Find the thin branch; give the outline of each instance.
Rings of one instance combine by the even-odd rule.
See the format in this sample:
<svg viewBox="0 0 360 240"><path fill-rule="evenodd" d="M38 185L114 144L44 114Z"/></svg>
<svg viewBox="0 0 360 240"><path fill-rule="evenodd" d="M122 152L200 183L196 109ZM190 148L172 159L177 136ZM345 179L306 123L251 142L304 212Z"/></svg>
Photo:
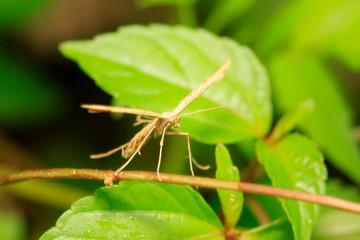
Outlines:
<svg viewBox="0 0 360 240"><path fill-rule="evenodd" d="M256 157L254 157L250 163L245 173L243 179L242 177L242 181L249 182L251 182L256 177L259 167L259 163Z"/></svg>
<svg viewBox="0 0 360 240"><path fill-rule="evenodd" d="M298 191L280 188L264 185L251 183L230 181L213 179L213 178L198 177L161 173L161 182L187 185L215 189L221 189L239 191L247 193L271 196L297 200L314 203L336 208L347 211L360 214L360 204L325 195L314 194ZM125 171L121 172L116 175L115 171L109 170L79 169L63 168L58 169L27 170L22 172L5 175L0 177L0 184L6 184L33 179L67 178L78 179L87 179L100 180L104 181L108 184L112 184L112 181L125 180L138 180L159 182L156 172L134 171Z"/></svg>
<svg viewBox="0 0 360 240"><path fill-rule="evenodd" d="M268 224L270 222L270 218L268 214L264 208L257 199L253 197L246 194L245 197L245 202L247 206L253 214L256 219L260 225Z"/></svg>

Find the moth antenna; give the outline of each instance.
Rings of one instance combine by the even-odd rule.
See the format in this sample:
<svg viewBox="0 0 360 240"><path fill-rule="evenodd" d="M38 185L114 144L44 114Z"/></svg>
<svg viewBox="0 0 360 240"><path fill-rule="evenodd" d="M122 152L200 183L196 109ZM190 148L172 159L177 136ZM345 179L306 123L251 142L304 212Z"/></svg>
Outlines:
<svg viewBox="0 0 360 240"><path fill-rule="evenodd" d="M237 104L239 103L230 103L232 104L228 104L220 106L209 108L196 111L188 113L183 114L178 117L180 117L193 114L207 111L216 109L226 107L232 105Z"/></svg>

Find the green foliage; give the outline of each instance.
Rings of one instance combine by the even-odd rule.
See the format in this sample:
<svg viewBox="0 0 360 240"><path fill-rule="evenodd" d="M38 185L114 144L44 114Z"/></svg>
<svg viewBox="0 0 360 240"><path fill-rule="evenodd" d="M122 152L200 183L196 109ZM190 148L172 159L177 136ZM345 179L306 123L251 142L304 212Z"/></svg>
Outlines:
<svg viewBox="0 0 360 240"><path fill-rule="evenodd" d="M316 141L324 152L328 160L347 175L354 181L359 184L360 178L356 170L360 168L360 152L358 146L353 137L353 119L346 101L342 94L341 87L336 84L337 77L334 71L330 71L328 64L334 59L338 60L349 68L356 71L360 70L360 50L359 45L360 35L358 30L360 26L360 2L356 0L348 0L340 1L336 0L322 1L300 0L302 1L275 1L283 4L274 5L272 10L267 9L268 14L259 14L255 12L250 16L248 25L253 29L258 25L264 26L261 30L256 32L252 38L255 51L259 54L268 68L274 92L275 106L281 113L292 109L301 102L309 98L314 99L317 105L315 112L302 124L302 129ZM257 11L263 11L262 6L258 6ZM252 35L247 31L247 35Z"/></svg>
<svg viewBox="0 0 360 240"><path fill-rule="evenodd" d="M42 0L34 0L30 1L26 0L3 0L1 1L0 2L0 29L22 23L31 16L37 11L38 11L44 7L48 1Z"/></svg>
<svg viewBox="0 0 360 240"><path fill-rule="evenodd" d="M360 70L360 48L358 43L360 39L360 35L358 31L360 27L360 3L356 0L348 0L340 1L336 0L322 1L303 0L301 1L289 1L281 7L276 15L269 21L259 42L259 48L261 52L271 52L275 49L287 47L291 48L291 51L299 53L309 52L321 55L325 55L329 54L340 59L351 68L355 70Z"/></svg>
<svg viewBox="0 0 360 240"><path fill-rule="evenodd" d="M198 26L197 25L197 17L195 11L195 4L198 0L137 0L136 2L139 7L143 8L161 5L167 6L171 6L175 7L178 22L183 25L194 27Z"/></svg>
<svg viewBox="0 0 360 240"><path fill-rule="evenodd" d="M315 106L315 102L311 99L310 99L301 103L295 108L290 111L289 111L278 121L271 134L271 139L274 143L275 142L280 139L293 129L295 127L305 118L312 112L314 111Z"/></svg>
<svg viewBox="0 0 360 240"><path fill-rule="evenodd" d="M76 61L84 71L88 73L102 89L121 102L132 107L160 112L170 111L195 87L219 68L227 58L231 58L232 64L225 78L209 89L187 107L186 112L190 112L231 103L237 103L218 110L185 116L181 119L182 125L181 131L189 132L191 136L202 142L214 144L220 142L227 143L239 141L244 139L261 137L268 132L271 120L270 90L266 73L263 67L248 48L239 45L227 38L221 38L202 30L193 30L183 27L170 27L162 25L151 25L147 27L141 26L122 27L117 32L104 34L98 36L92 40L82 41L70 41L62 44L61 50L64 55Z"/></svg>
<svg viewBox="0 0 360 240"><path fill-rule="evenodd" d="M221 202L222 209L224 216L226 227L230 229L234 227L237 223L240 217L244 201L243 193L238 191L230 191L218 189L217 191ZM216 179L235 181L240 181L240 175L239 171L237 167L233 165L230 155L228 151L224 145L217 145L215 154L216 156L216 164L217 168L216 173Z"/></svg>
<svg viewBox="0 0 360 240"><path fill-rule="evenodd" d="M271 180L273 186L290 189L294 189L312 193L325 194L325 180L327 176L326 168L324 164L322 154L316 148L315 144L305 137L299 134L292 134L279 141L275 146L270 146L264 141L259 141L256 146L258 159L265 167L265 169ZM279 199L292 225L294 231L295 239L301 239L303 240L310 239L312 227L319 215L319 205L291 200Z"/></svg>
<svg viewBox="0 0 360 240"><path fill-rule="evenodd" d="M196 2L198 0L137 0L137 5L141 7L148 7L162 5L175 5L188 4L192 4Z"/></svg>
<svg viewBox="0 0 360 240"><path fill-rule="evenodd" d="M213 32L220 32L226 25L230 23L237 18L245 11L254 3L254 0L241 0L243 1L235 0L229 0L225 1L219 0L221 1L216 1L216 3L213 10L209 15L204 24L204 27L209 30Z"/></svg>
<svg viewBox="0 0 360 240"><path fill-rule="evenodd" d="M0 82L0 125L4 127L19 128L36 124L44 123L51 120L53 121L59 114L63 113L64 97L60 87L46 81L45 74L39 71L31 64L26 61L0 49L0 71L1 75ZM51 111L55 109L58 111Z"/></svg>
<svg viewBox="0 0 360 240"><path fill-rule="evenodd" d="M355 240L360 239L360 215L339 210L327 207L322 207L320 217L318 222L315 226L313 235L312 240L321 240L325 239L332 240ZM360 202L360 193L358 188L353 187L342 184L338 181L332 180L327 183L327 194L329 195L356 202Z"/></svg>
<svg viewBox="0 0 360 240"><path fill-rule="evenodd" d="M250 240L262 240L264 239L269 240L290 239L294 239L293 233L292 232L291 227L288 221L283 219L279 219L270 223L241 233L241 237L243 237L243 239Z"/></svg>
<svg viewBox="0 0 360 240"><path fill-rule="evenodd" d="M217 36L205 30L179 26L174 27L156 24L145 26L134 25L120 28L117 32L98 35L93 40L65 42L61 47L62 53L77 63L107 93L111 95L113 104L161 112L170 111L196 86L220 67L227 58L231 59L232 65L224 79L214 85L185 109L184 113L224 105L222 109L183 116L180 131L189 132L190 136L204 143L235 143L250 160L256 154L273 186L321 194L325 192L326 169L321 154L311 140L297 133L289 134L297 125L317 143L331 162L356 183L360 183L360 151L353 137L353 115L337 82L337 75L327 65L335 60L354 71L360 70L360 2L356 0L335 0L323 1L301 0L238 1L154 0L139 0L138 4L143 7L167 5L177 14L178 23L192 27L200 25L213 32L230 34L241 43L252 45L269 71L274 95L274 105L278 115L286 113L275 126L270 139L265 140L270 129L272 118L272 105L270 101L270 86L265 69L249 49L228 38ZM41 239L173 239L175 235L180 239L194 238L212 234L208 239L224 239L218 235L225 229L215 214L197 192L188 187L142 182L123 182L118 186L99 189L94 196L79 200L58 221L57 226L48 231ZM359 216L308 203L265 197L255 197L273 222L260 226L239 224L240 237L246 239L306 239L354 240L360 238ZM0 56L0 70L5 73L0 80L0 125L9 127L23 126L52 119L49 109L61 109L62 98L57 86L48 85L32 66L6 56ZM13 188L13 192L31 195L30 199L52 201L54 206L65 206L80 194L46 183L42 185ZM0 2L0 28L23 22L43 4L42 0L27 2L18 0ZM237 224L243 209L243 195L239 192L217 190L225 220L225 228L233 228ZM228 151L222 144L216 148L217 179L240 181L239 171L233 164ZM327 184L328 194L359 202L360 196L353 188L333 182ZM242 167L250 163L233 154ZM242 219L251 215L250 206L246 206ZM0 218L11 229L16 222L12 218L7 222ZM51 186L55 186L53 198L48 198ZM7 239L2 235L9 232L0 232L0 239ZM265 177L260 182L269 180ZM287 216L288 220L279 219Z"/></svg>
<svg viewBox="0 0 360 240"><path fill-rule="evenodd" d="M137 26L122 27L117 32L100 35L92 40L66 42L61 47L62 53L77 62L84 71L88 73L103 90L110 94L117 103L137 108L160 112L169 111L196 86L218 68L228 56L232 60L232 65L225 78L188 106L186 112L237 102L235 106L226 106L225 109L186 116L182 120L182 129L200 141L208 143L249 141L251 147L251 139L264 137L269 130L271 119L271 110L269 88L266 73L248 49L238 45L226 38L220 38L202 30L194 30L184 27L169 27L162 25L151 25L147 27ZM275 127L273 137L278 141L273 147L261 140L256 144L258 159L264 166L274 186L322 194L325 190L326 170L321 153L317 150L314 143L299 134L293 134L281 139L306 117L314 109L314 100L319 108L300 125L316 139L324 138L321 142L323 148L329 151L334 133L320 132L331 126L339 127L338 117L350 127L350 116L347 105L337 91L333 81L328 81L329 75L316 58L299 58L295 55L285 55L274 59L270 65L271 72L275 77L274 83L278 105L288 112ZM313 204L289 200L279 199L288 217L296 239L310 239L313 226L319 215L319 207ZM230 228L235 226L241 214L243 198L241 193L218 190L225 218L225 224ZM217 168L216 178L239 181L239 172L233 166L228 152L225 147L219 145L216 152ZM285 221L279 221L260 229L259 232L250 230L251 239L259 239L268 234L274 238L281 236L289 236L289 224ZM329 125L325 128L318 127L325 115L329 118ZM315 75L319 82L315 83L311 80L310 75ZM333 152L340 152L344 150L340 144ZM318 91L325 86L325 91ZM309 91L309 86L315 90ZM294 71L299 74L293 76ZM348 163L338 165L342 167Z"/></svg>
<svg viewBox="0 0 360 240"><path fill-rule="evenodd" d="M315 58L309 57L298 59L293 59L289 56L284 56L272 61L270 66L270 70L273 76L273 85L275 99L280 109L287 110L292 109L301 102L310 98L314 99L316 103L316 110L304 120L301 126L320 146L329 157L329 159L333 164L346 173L355 181L360 183L360 176L358 172L360 168L360 152L357 144L354 140L351 116L348 106L341 95L339 95L339 87L334 81L333 77L320 61Z"/></svg>
<svg viewBox="0 0 360 240"><path fill-rule="evenodd" d="M20 216L13 212L0 210L0 239L7 240L24 240L26 235L26 228L24 219Z"/></svg>
<svg viewBox="0 0 360 240"><path fill-rule="evenodd" d="M207 234L221 231L222 225L215 214L200 195L190 187L186 186L134 181L123 181L118 186L110 187L105 187L97 190L94 196L84 198L76 202L72 205L72 209L64 213L59 219L55 227L51 229L41 237L41 240L60 239L117 239L173 239L174 235L180 239L184 239L201 236ZM210 239L224 239L221 237L214 237Z"/></svg>

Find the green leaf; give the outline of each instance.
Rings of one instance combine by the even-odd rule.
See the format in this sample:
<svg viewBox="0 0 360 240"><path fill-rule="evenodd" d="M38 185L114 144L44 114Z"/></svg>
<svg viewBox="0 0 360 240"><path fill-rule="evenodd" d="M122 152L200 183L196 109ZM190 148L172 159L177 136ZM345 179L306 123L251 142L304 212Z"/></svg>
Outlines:
<svg viewBox="0 0 360 240"><path fill-rule="evenodd" d="M218 189L217 191L220 199L222 208L224 215L226 227L229 229L233 228L237 223L240 217L242 211L244 200L243 193L238 191L231 191ZM216 164L217 168L216 173L216 179L235 181L240 182L240 175L239 171L237 167L233 165L230 155L228 151L224 145L219 144L216 148Z"/></svg>
<svg viewBox="0 0 360 240"><path fill-rule="evenodd" d="M328 207L322 207L322 209L318 223L315 225L312 240L320 240L324 239L331 240L356 240L360 239L360 215ZM356 202L360 202L360 193L358 188L353 187L342 184L338 181L332 180L327 183L327 194L336 197Z"/></svg>
<svg viewBox="0 0 360 240"><path fill-rule="evenodd" d="M284 5L285 0L273 0L269 1L255 1L252 5L250 9L242 14L242 16L233 23L226 32L234 39L242 43L251 44L258 53L262 53L259 44L267 41L269 39L262 39L265 30L267 30L268 24L274 16L278 15L277 11L281 8L279 7ZM272 40L273 35L277 35L277 32L273 32L273 34L268 34L265 36ZM265 50L279 50L277 49L271 48Z"/></svg>
<svg viewBox="0 0 360 240"><path fill-rule="evenodd" d="M291 30L294 31L293 36L292 36L296 46L299 48L311 48L311 51L321 51L325 53L329 52L338 57L355 70L360 70L360 49L359 44L360 38L360 34L358 30L360 27L360 2L356 0L342 0L344 1L332 0L326 1L326 4L318 0L314 5L314 1L307 0L300 6L303 10L301 15L297 19L296 27Z"/></svg>
<svg viewBox="0 0 360 240"><path fill-rule="evenodd" d="M213 32L217 33L221 31L225 26L240 16L249 8L250 8L255 1L253 0L241 0L243 1L235 0L229 0L225 1L219 0L221 1L216 1L216 3L213 10L212 11L209 15L204 24L204 27L208 29Z"/></svg>
<svg viewBox="0 0 360 240"><path fill-rule="evenodd" d="M32 64L18 57L4 51L0 50L0 108L0 126L13 128L18 127L26 127L30 125L44 123L48 121L52 121L64 111L64 104L65 100L60 87L52 82L47 80L47 77Z"/></svg>
<svg viewBox="0 0 360 240"><path fill-rule="evenodd" d="M360 2L357 0L346 0L340 1L336 0L322 1L303 0L301 1L289 1L278 8L277 14L273 14L273 19L269 20L263 35L259 38L258 49L263 53L268 53L279 48L283 49L289 47L292 51L304 53L307 52L316 53L320 55L325 55L332 54L342 60L350 67L355 70L360 70L360 47L358 43L360 40L360 34L358 30L360 27Z"/></svg>
<svg viewBox="0 0 360 240"><path fill-rule="evenodd" d="M236 144L236 146L241 153L244 158L247 162L249 162L253 160L255 156L255 147L256 139L251 139L243 141L242 141Z"/></svg>
<svg viewBox="0 0 360 240"><path fill-rule="evenodd" d="M358 187L357 186L347 185L341 182L340 180L336 179L328 179L327 184L326 191L327 195L333 196L339 198L350 201L359 202L360 202L360 191ZM323 206L322 211L323 212L330 210L343 211L334 208L328 207L324 207ZM347 212L351 215L353 213Z"/></svg>
<svg viewBox="0 0 360 240"><path fill-rule="evenodd" d="M299 104L296 108L292 109L285 113L285 114L278 122L274 128L271 134L271 139L274 143L275 142L282 138L281 137L285 135L289 132L295 127L305 118L312 112L314 111L315 105L315 101L311 99L309 99Z"/></svg>
<svg viewBox="0 0 360 240"><path fill-rule="evenodd" d="M135 26L121 27L117 32L104 34L98 36L92 40L80 41L70 41L62 44L61 50L64 55L78 62L81 68L91 76L100 87L119 101L131 107L159 112L170 111L200 83L218 69L226 59L231 58L232 64L225 78L211 87L186 108L186 113L220 105L228 105L224 108L186 116L182 117L182 131L189 132L191 136L203 142L212 144L236 142L241 140L263 136L268 132L271 120L270 88L265 70L248 48L239 45L230 39L217 37L204 30L193 30L182 26L172 27L163 25Z"/></svg>
<svg viewBox="0 0 360 240"><path fill-rule="evenodd" d="M294 239L293 233L292 232L291 227L288 221L283 219L279 219L274 221L270 223L244 232L240 234L240 239L253 240L265 240L263 239L269 240L290 239Z"/></svg>
<svg viewBox="0 0 360 240"><path fill-rule="evenodd" d="M24 219L20 216L10 211L6 211L0 210L0 239L7 240L25 240L26 238L26 228Z"/></svg>
<svg viewBox="0 0 360 240"><path fill-rule="evenodd" d="M173 239L175 235L179 239L185 239L220 232L223 227L215 214L200 195L190 187L177 185L136 181L122 181L118 186L110 187L105 187L97 190L94 196L84 198L74 203L71 210L67 211L59 218L55 227L51 229L42 236L40 240L59 239L108 239ZM223 239L221 236L217 236L210 239Z"/></svg>
<svg viewBox="0 0 360 240"><path fill-rule="evenodd" d="M316 104L316 108L314 112L307 117L300 125L301 129L305 131L313 139L317 142L326 155L328 160L352 179L359 184L360 182L360 177L358 169L360 169L360 153L358 145L354 139L352 119L348 105L345 101L339 86L335 82L335 80L318 59L309 57L298 59L294 59L289 56L282 56L273 60L269 68L272 75L275 100L279 109L283 111L288 111L303 101L310 98L315 100Z"/></svg>
<svg viewBox="0 0 360 240"><path fill-rule="evenodd" d="M267 215L268 215L269 219L274 221L278 219L288 218L287 217L286 213L284 210L280 201L276 198L270 196L260 195L254 195L253 197L262 207ZM258 180L257 179L256 183L266 185L271 185L271 180L268 178L263 178Z"/></svg>
<svg viewBox="0 0 360 240"><path fill-rule="evenodd" d="M270 147L264 140L257 143L256 150L259 162L263 164L267 173L272 181L272 185L278 187L303 191L318 194L325 194L325 181L327 174L326 168L323 162L322 154L316 148L316 144L300 134L291 134L284 138L275 145ZM296 239L306 240L310 238L313 224L318 218L320 208L315 204L291 200L279 199L283 207L287 214L292 226L294 233Z"/></svg>

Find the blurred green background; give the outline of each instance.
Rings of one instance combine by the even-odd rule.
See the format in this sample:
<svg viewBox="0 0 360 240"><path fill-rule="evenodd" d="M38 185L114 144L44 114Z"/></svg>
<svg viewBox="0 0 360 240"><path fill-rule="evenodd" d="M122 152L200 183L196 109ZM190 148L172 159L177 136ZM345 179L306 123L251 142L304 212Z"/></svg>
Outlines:
<svg viewBox="0 0 360 240"><path fill-rule="evenodd" d="M353 124L359 122L360 66L360 0L334 0L322 1L300 0L245 0L211 1L179 0L175 1L157 0L61 0L46 1L42 0L0 0L0 173L16 172L23 169L64 167L79 168L117 169L124 161L118 154L102 160L89 159L90 154L106 151L129 140L139 129L132 127L133 117L129 116L115 119L108 114L90 115L78 106L84 103L110 104L112 98L103 92L71 61L60 55L57 45L66 40L91 38L97 34L116 30L119 26L131 24L145 24L155 22L186 25L192 27L203 27L216 34L229 37L252 48L267 68L274 88L275 120L286 110L306 96L297 95L298 85L292 86L290 80L286 90L281 92L281 86L276 87L283 78L297 78L305 92L309 92L309 96L319 95L319 99L328 100L323 103L323 115L328 114L330 121L319 124L318 131L312 131L312 138L321 138L321 131L339 129L344 123L353 133ZM0 239L38 239L40 235L54 224L58 216L76 200L91 193L103 183L86 180L60 180L56 181L31 181L2 187L0 191ZM186 141L180 137L168 137L165 144L162 171L188 174ZM352 185L354 177L350 178L336 168L340 152L342 157L357 159L358 145L345 151L332 151L334 143L325 142L322 146L333 161L328 164L330 176L339 178ZM141 158L137 157L127 169L155 170L158 151L158 141L151 141L143 150ZM252 149L243 144L230 146L232 158L239 167L245 167L252 156ZM214 147L191 141L195 158L214 166ZM203 192L209 200L216 202L213 191ZM207 172L196 171L198 175L214 176L214 169ZM331 121L339 115L344 122ZM322 82L332 82L323 86ZM312 127L304 126L305 131Z"/></svg>

